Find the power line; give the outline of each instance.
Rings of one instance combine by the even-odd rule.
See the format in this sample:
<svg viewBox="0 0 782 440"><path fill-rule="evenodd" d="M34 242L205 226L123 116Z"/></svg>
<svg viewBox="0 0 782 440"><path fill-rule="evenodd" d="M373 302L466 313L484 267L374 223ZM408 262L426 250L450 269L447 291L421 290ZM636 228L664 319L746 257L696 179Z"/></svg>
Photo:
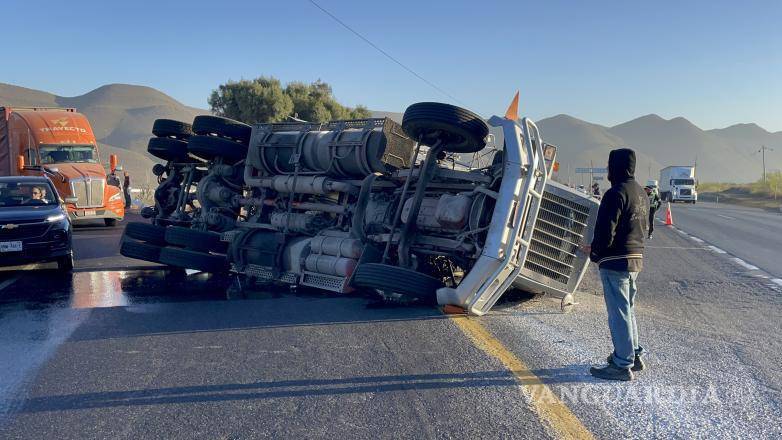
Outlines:
<svg viewBox="0 0 782 440"><path fill-rule="evenodd" d="M412 69L401 62L357 31L352 28L333 14L324 8L314 0L307 0L312 4L346 29L361 39L389 59L419 79L434 89L458 103L466 107L467 105L440 87L425 78Z"/></svg>

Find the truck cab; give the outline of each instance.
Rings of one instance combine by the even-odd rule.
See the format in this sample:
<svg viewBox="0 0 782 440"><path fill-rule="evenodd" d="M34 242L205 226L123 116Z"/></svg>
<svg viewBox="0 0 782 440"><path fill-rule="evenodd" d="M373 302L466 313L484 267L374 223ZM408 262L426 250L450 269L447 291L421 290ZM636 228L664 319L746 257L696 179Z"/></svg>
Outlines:
<svg viewBox="0 0 782 440"><path fill-rule="evenodd" d="M71 221L77 223L101 218L107 226L113 226L124 217L124 202L121 187L111 184L117 180L112 178L119 162L114 154L109 157L109 176L101 162L96 140L87 118L72 108L20 108L0 107L0 175L45 176L52 181L60 195L70 201L66 206Z"/></svg>
<svg viewBox="0 0 782 440"><path fill-rule="evenodd" d="M679 201L696 204L698 196L696 188L697 186L697 181L695 177L695 166L670 166L661 170L659 184L661 198L672 203Z"/></svg>

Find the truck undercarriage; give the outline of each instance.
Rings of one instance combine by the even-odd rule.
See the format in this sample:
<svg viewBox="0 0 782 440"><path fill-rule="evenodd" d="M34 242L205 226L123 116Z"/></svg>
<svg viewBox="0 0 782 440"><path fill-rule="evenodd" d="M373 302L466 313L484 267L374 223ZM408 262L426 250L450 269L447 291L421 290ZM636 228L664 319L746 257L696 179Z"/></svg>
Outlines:
<svg viewBox="0 0 782 440"><path fill-rule="evenodd" d="M442 103L418 103L407 108L401 125L387 118L328 122L257 124L251 128L223 118L205 117L176 132L150 140L150 151L168 162L154 170L160 178L155 208L145 212L153 224L129 224L121 250L124 255L209 272L230 272L235 279L229 291L233 296L252 285L272 283L307 286L337 293L359 291L374 292L389 300L459 306L477 316L486 313L507 290L513 288L571 298L589 261L577 247L590 237L598 203L549 179L553 158L533 121L509 116L491 118L488 123L503 136L504 144L487 164L483 159L490 127L478 116L467 110Z"/></svg>

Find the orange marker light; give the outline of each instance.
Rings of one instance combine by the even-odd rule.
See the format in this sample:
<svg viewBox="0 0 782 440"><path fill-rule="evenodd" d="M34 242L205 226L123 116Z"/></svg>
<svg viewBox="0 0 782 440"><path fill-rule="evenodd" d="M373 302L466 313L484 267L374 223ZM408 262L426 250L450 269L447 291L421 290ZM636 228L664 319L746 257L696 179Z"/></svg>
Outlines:
<svg viewBox="0 0 782 440"><path fill-rule="evenodd" d="M505 114L505 118L514 121L518 119L519 91L518 90L514 97Z"/></svg>

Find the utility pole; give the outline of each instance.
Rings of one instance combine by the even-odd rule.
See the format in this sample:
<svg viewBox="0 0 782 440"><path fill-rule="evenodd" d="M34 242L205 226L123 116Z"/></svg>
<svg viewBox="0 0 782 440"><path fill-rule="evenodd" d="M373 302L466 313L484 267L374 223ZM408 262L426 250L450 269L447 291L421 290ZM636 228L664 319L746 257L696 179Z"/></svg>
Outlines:
<svg viewBox="0 0 782 440"><path fill-rule="evenodd" d="M771 148L767 147L763 144L760 149L761 150L757 150L762 154L763 177L763 181L764 185L767 183L766 176L766 171L765 152L768 151L775 151Z"/></svg>

